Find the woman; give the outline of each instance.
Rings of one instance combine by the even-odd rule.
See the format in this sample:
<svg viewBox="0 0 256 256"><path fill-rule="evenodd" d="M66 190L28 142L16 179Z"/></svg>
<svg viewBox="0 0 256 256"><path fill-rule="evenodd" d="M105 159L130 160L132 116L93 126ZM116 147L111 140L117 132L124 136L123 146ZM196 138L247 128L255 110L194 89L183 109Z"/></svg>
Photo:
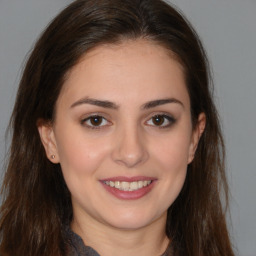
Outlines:
<svg viewBox="0 0 256 256"><path fill-rule="evenodd" d="M199 39L190 25L174 8L159 0L80 0L74 2L59 14L48 27L37 42L27 63L20 85L11 121L13 136L9 162L3 186L3 200L0 225L1 238L0 255L198 255L233 255L225 220L225 211L222 207L220 197L222 187L227 200L228 191L224 168L224 147L216 112L212 99L207 59Z"/></svg>

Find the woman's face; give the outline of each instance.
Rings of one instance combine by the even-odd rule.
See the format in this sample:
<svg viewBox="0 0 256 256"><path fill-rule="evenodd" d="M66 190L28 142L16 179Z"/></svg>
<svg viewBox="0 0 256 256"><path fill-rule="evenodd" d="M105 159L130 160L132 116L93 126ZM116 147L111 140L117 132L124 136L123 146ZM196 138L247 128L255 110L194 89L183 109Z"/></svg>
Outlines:
<svg viewBox="0 0 256 256"><path fill-rule="evenodd" d="M56 104L56 118L52 127L46 126L40 126L39 131L49 159L55 163L60 163L66 183L71 193L74 213L74 219L78 218L91 222L105 224L114 227L125 229L135 229L149 225L156 220L166 221L166 213L168 208L174 201L180 192L185 180L188 164L192 161L196 146L201 133L199 128L204 119L199 122L199 126L192 131L189 96L186 87L181 65L162 47L144 40L122 42L120 45L104 45L92 50L82 58L78 64L71 69ZM56 155L53 160L50 155Z"/></svg>

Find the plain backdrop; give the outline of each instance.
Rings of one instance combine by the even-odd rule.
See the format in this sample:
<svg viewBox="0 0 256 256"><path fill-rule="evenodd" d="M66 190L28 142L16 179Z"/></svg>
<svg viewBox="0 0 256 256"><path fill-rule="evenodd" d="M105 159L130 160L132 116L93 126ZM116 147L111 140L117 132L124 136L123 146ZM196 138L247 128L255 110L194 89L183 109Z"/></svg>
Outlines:
<svg viewBox="0 0 256 256"><path fill-rule="evenodd" d="M237 249L237 255L246 256L256 256L256 174L255 170L256 152L256 42L256 0L169 0L182 11L194 26L201 38L209 56L214 74L216 101L222 121L227 150L227 168L232 197L231 202L231 217L233 225L229 224L234 243ZM5 133L11 113L20 76L24 62L28 53L41 32L53 17L68 4L72 2L71 0L0 0L0 149L1 179L4 172L4 157L10 141L5 139Z"/></svg>

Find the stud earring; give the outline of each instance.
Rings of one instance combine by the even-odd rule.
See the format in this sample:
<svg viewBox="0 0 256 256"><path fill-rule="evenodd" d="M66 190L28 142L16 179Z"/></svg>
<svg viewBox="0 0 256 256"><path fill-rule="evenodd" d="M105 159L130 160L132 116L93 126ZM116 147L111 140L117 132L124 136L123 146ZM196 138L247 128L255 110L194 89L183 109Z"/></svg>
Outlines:
<svg viewBox="0 0 256 256"><path fill-rule="evenodd" d="M51 155L51 159L55 159L55 155Z"/></svg>

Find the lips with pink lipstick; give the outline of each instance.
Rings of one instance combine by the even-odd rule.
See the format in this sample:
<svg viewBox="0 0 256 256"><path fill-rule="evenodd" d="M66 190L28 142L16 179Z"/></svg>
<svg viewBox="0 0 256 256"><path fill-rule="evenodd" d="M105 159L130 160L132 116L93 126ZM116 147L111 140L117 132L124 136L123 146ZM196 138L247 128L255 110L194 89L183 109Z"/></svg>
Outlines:
<svg viewBox="0 0 256 256"><path fill-rule="evenodd" d="M138 199L144 196L148 193L150 192L154 185L156 180L156 178L142 176L139 176L135 177L112 177L107 179L101 180L101 182L105 189L113 195L118 198L127 200L132 199Z"/></svg>

